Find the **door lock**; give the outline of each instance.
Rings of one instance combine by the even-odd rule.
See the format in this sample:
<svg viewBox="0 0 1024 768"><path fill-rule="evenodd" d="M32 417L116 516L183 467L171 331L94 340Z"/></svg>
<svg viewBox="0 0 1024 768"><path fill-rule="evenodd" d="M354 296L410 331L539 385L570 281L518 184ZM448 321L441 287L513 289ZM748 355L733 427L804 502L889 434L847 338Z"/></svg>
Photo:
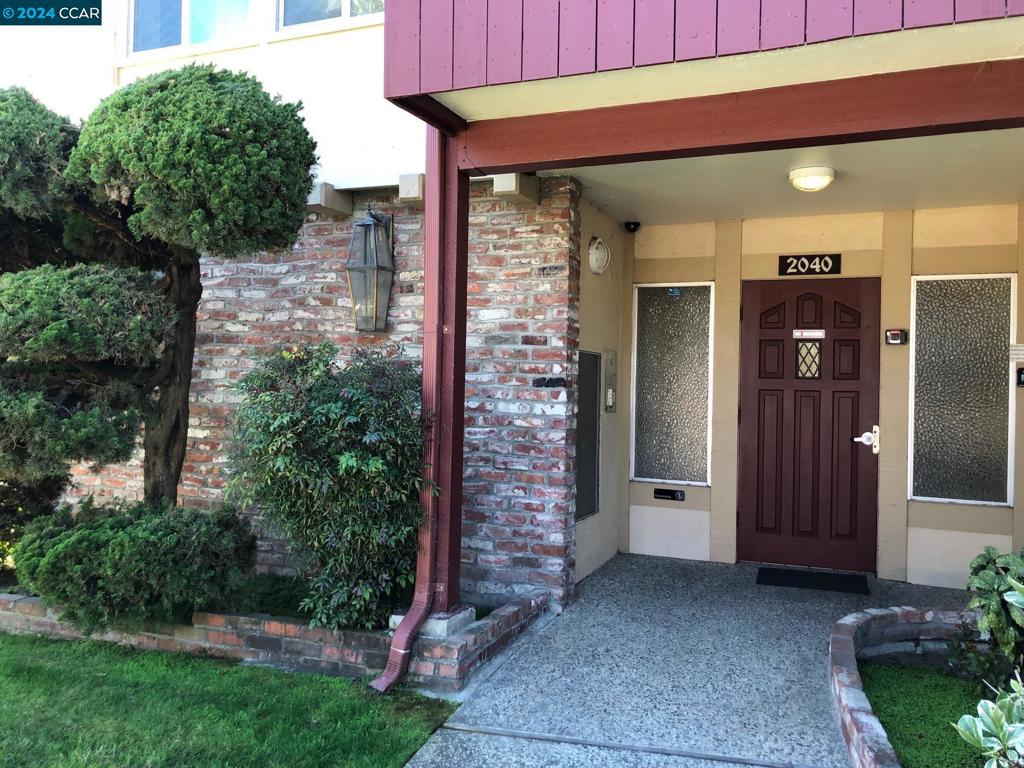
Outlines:
<svg viewBox="0 0 1024 768"><path fill-rule="evenodd" d="M865 432L858 437L853 437L852 441L871 447L873 454L879 454L880 450L880 445L879 426L875 424L870 432Z"/></svg>

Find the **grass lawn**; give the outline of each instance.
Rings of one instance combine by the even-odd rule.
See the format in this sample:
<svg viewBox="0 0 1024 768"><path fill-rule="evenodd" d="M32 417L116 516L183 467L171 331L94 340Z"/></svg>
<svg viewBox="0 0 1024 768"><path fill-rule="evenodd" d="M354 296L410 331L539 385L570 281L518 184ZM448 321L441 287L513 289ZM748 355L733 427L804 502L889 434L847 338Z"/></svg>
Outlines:
<svg viewBox="0 0 1024 768"><path fill-rule="evenodd" d="M156 652L138 652L103 643L62 641L0 635L0 763L6 768L250 768L300 768L385 767L402 765L453 710L450 704L406 694L384 697L367 694L360 684L337 678L284 672Z"/></svg>
<svg viewBox="0 0 1024 768"><path fill-rule="evenodd" d="M961 740L950 723L956 722L963 714L976 714L978 698L969 682L932 668L861 662L859 666L866 695L887 733L904 768L982 768L984 761L975 750Z"/></svg>

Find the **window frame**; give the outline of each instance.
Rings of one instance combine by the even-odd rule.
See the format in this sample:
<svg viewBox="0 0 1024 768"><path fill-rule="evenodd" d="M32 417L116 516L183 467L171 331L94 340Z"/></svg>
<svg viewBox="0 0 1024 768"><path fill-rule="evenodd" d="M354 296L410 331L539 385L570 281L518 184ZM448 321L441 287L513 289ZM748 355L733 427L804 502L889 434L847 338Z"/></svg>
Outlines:
<svg viewBox="0 0 1024 768"><path fill-rule="evenodd" d="M1015 345L1017 337L1017 273L979 273L974 274L953 274L915 275L911 276L909 367L907 497L909 501L927 502L979 507L1012 508L1014 504L1014 486L1016 411L1016 389L1015 374L1017 361L1008 356L1007 365L1007 395L1008 399L1007 428L1007 468L1006 501L1000 502L921 496L914 494L914 474L916 371L917 331L917 295L919 282L938 281L997 279L1009 279L1010 301L1009 345Z"/></svg>
<svg viewBox="0 0 1024 768"><path fill-rule="evenodd" d="M712 482L711 463L713 435L712 431L714 376L715 285L714 281L695 281L691 282L671 282L637 283L633 285L630 379L629 478L630 482L651 483L661 483L695 487L710 487ZM706 481L700 481L639 477L636 472L636 436L638 323L638 309L639 289L644 288L687 288L690 287L709 287L708 358L708 381L706 447Z"/></svg>
<svg viewBox="0 0 1024 768"><path fill-rule="evenodd" d="M142 50L135 50L136 0L129 0L127 4L125 45L119 48L125 57L119 64L126 66L192 57L221 51L255 47L265 44L335 32L381 25L384 19L384 12L354 16L349 15L351 8L351 0L343 0L343 14L339 17L283 26L284 0L250 0L254 22L251 28L245 33L198 43L189 42L191 0L181 0L182 8L181 43Z"/></svg>

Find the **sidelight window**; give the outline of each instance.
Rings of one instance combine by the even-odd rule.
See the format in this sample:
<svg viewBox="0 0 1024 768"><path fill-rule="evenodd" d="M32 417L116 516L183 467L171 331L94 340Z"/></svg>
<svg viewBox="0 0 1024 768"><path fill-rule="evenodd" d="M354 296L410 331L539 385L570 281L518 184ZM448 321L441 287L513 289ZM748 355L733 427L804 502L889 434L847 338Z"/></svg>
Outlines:
<svg viewBox="0 0 1024 768"><path fill-rule="evenodd" d="M709 483L711 323L714 287L709 283L672 285L640 285L635 288L633 364L633 432L632 475L633 479L705 484Z"/></svg>
<svg viewBox="0 0 1024 768"><path fill-rule="evenodd" d="M1003 504L1012 503L1011 426L1013 422L1012 371L1009 347L1015 331L1015 275L921 278L914 279L912 345L911 469L910 494L914 498L966 502Z"/></svg>

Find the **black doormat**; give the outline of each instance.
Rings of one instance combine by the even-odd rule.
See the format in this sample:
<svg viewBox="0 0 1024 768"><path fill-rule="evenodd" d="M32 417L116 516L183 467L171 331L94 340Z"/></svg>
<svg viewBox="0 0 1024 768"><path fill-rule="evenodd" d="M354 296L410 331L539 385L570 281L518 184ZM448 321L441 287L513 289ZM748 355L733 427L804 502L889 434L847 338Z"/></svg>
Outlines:
<svg viewBox="0 0 1024 768"><path fill-rule="evenodd" d="M758 569L756 581L758 585L789 587L869 595L870 591L867 576L860 574L855 574L762 567Z"/></svg>

